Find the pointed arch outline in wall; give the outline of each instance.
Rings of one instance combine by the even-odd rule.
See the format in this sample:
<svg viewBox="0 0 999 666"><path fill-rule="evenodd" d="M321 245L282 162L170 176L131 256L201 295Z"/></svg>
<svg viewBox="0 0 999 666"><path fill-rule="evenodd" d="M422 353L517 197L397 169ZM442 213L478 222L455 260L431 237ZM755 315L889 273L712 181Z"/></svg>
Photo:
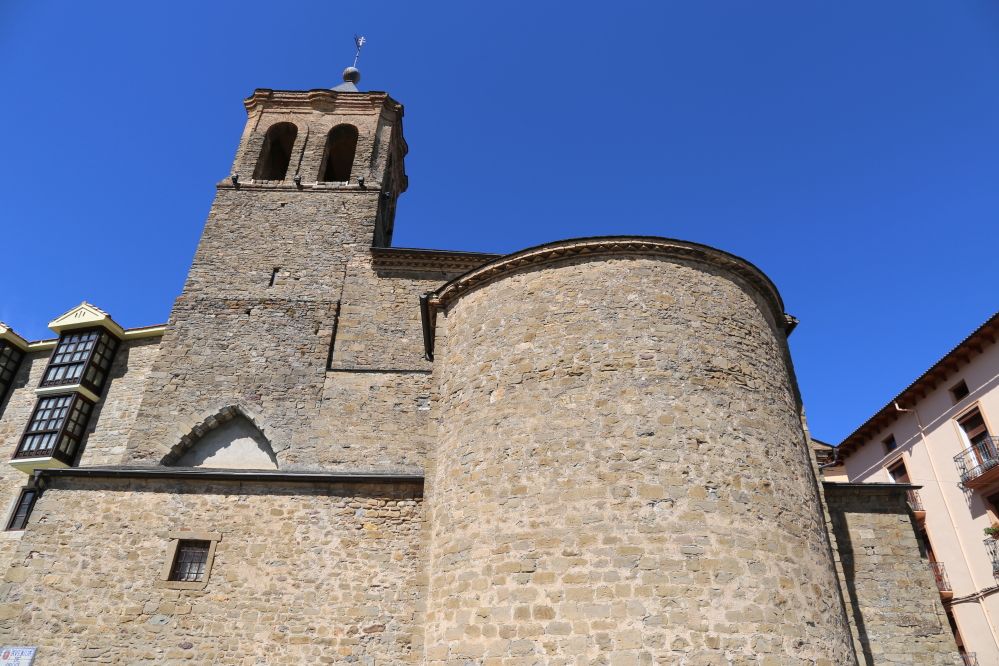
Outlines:
<svg viewBox="0 0 999 666"><path fill-rule="evenodd" d="M294 145L298 132L298 127L293 123L285 121L272 124L266 132L260 154L253 175L254 180L273 180L280 181L286 178L291 161Z"/></svg>
<svg viewBox="0 0 999 666"><path fill-rule="evenodd" d="M357 127L345 123L334 126L328 133L323 160L320 170L320 181L327 182L348 182L351 176L357 148L359 133Z"/></svg>
<svg viewBox="0 0 999 666"><path fill-rule="evenodd" d="M276 453L261 419L240 406L234 405L229 405L209 416L180 438L179 442L161 459L160 464L164 466L176 466L188 454L194 452L200 443L213 433L238 421L242 421L249 425L261 441L256 442L271 461L270 469L279 469Z"/></svg>

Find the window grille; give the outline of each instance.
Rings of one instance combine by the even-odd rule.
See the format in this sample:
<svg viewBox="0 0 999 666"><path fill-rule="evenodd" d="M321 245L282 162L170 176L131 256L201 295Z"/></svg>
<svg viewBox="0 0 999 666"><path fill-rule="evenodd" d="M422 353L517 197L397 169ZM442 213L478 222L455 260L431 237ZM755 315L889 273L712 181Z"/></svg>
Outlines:
<svg viewBox="0 0 999 666"><path fill-rule="evenodd" d="M207 560L211 542L202 540L182 540L178 543L174 561L170 573L169 580L184 582L203 582L205 578Z"/></svg>

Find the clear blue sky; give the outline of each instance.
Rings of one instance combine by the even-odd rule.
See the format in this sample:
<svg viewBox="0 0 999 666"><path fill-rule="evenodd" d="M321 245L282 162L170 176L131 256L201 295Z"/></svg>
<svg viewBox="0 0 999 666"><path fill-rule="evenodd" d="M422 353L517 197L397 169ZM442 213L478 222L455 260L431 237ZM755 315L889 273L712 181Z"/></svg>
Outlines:
<svg viewBox="0 0 999 666"><path fill-rule="evenodd" d="M837 0L740 0L589 3L521 2L171 2L38 2L0 2L0 120L4 129L0 175L4 288L0 294L0 318L28 337L47 337L46 322L86 298L129 327L162 322L179 292L218 181L227 175L246 115L240 101L257 87L305 89L335 85L352 55L352 33L364 33L370 41L361 62L362 88L388 91L405 105L410 189L400 200L395 245L504 252L564 237L623 233L662 235L711 244L752 260L774 279L801 325L790 340L813 432L837 442L999 307L999 224L999 5L992 0Z"/></svg>

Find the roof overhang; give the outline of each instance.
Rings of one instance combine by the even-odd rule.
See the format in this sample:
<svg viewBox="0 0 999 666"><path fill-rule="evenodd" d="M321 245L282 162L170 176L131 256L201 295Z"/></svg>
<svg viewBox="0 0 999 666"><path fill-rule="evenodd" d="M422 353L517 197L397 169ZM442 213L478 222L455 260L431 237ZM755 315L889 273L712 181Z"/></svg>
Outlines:
<svg viewBox="0 0 999 666"><path fill-rule="evenodd" d="M0 341L6 342L22 351L27 351L29 347L29 343L8 326L2 322L0 322Z"/></svg>
<svg viewBox="0 0 999 666"><path fill-rule="evenodd" d="M837 447L841 461L896 420L899 415L899 408L904 409L912 408L917 402L934 390L989 345L994 344L999 337L999 312L997 312L892 399L840 443Z"/></svg>
<svg viewBox="0 0 999 666"><path fill-rule="evenodd" d="M61 334L65 331L88 328L101 327L106 329L119 339L124 338L125 330L113 320L109 314L84 300L80 305L65 313L48 324L49 328L57 333Z"/></svg>

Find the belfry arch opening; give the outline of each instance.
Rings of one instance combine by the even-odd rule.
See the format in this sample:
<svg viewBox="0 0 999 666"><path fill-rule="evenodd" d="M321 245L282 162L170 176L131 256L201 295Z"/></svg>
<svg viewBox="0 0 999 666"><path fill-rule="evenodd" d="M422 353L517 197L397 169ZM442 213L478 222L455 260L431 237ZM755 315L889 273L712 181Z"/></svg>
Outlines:
<svg viewBox="0 0 999 666"><path fill-rule="evenodd" d="M297 134L297 126L289 122L281 122L270 127L267 131L253 177L256 180L285 180L291 158L292 150Z"/></svg>
<svg viewBox="0 0 999 666"><path fill-rule="evenodd" d="M358 139L358 129L350 124L341 124L331 129L327 138L320 180L324 182L346 182L350 180Z"/></svg>

